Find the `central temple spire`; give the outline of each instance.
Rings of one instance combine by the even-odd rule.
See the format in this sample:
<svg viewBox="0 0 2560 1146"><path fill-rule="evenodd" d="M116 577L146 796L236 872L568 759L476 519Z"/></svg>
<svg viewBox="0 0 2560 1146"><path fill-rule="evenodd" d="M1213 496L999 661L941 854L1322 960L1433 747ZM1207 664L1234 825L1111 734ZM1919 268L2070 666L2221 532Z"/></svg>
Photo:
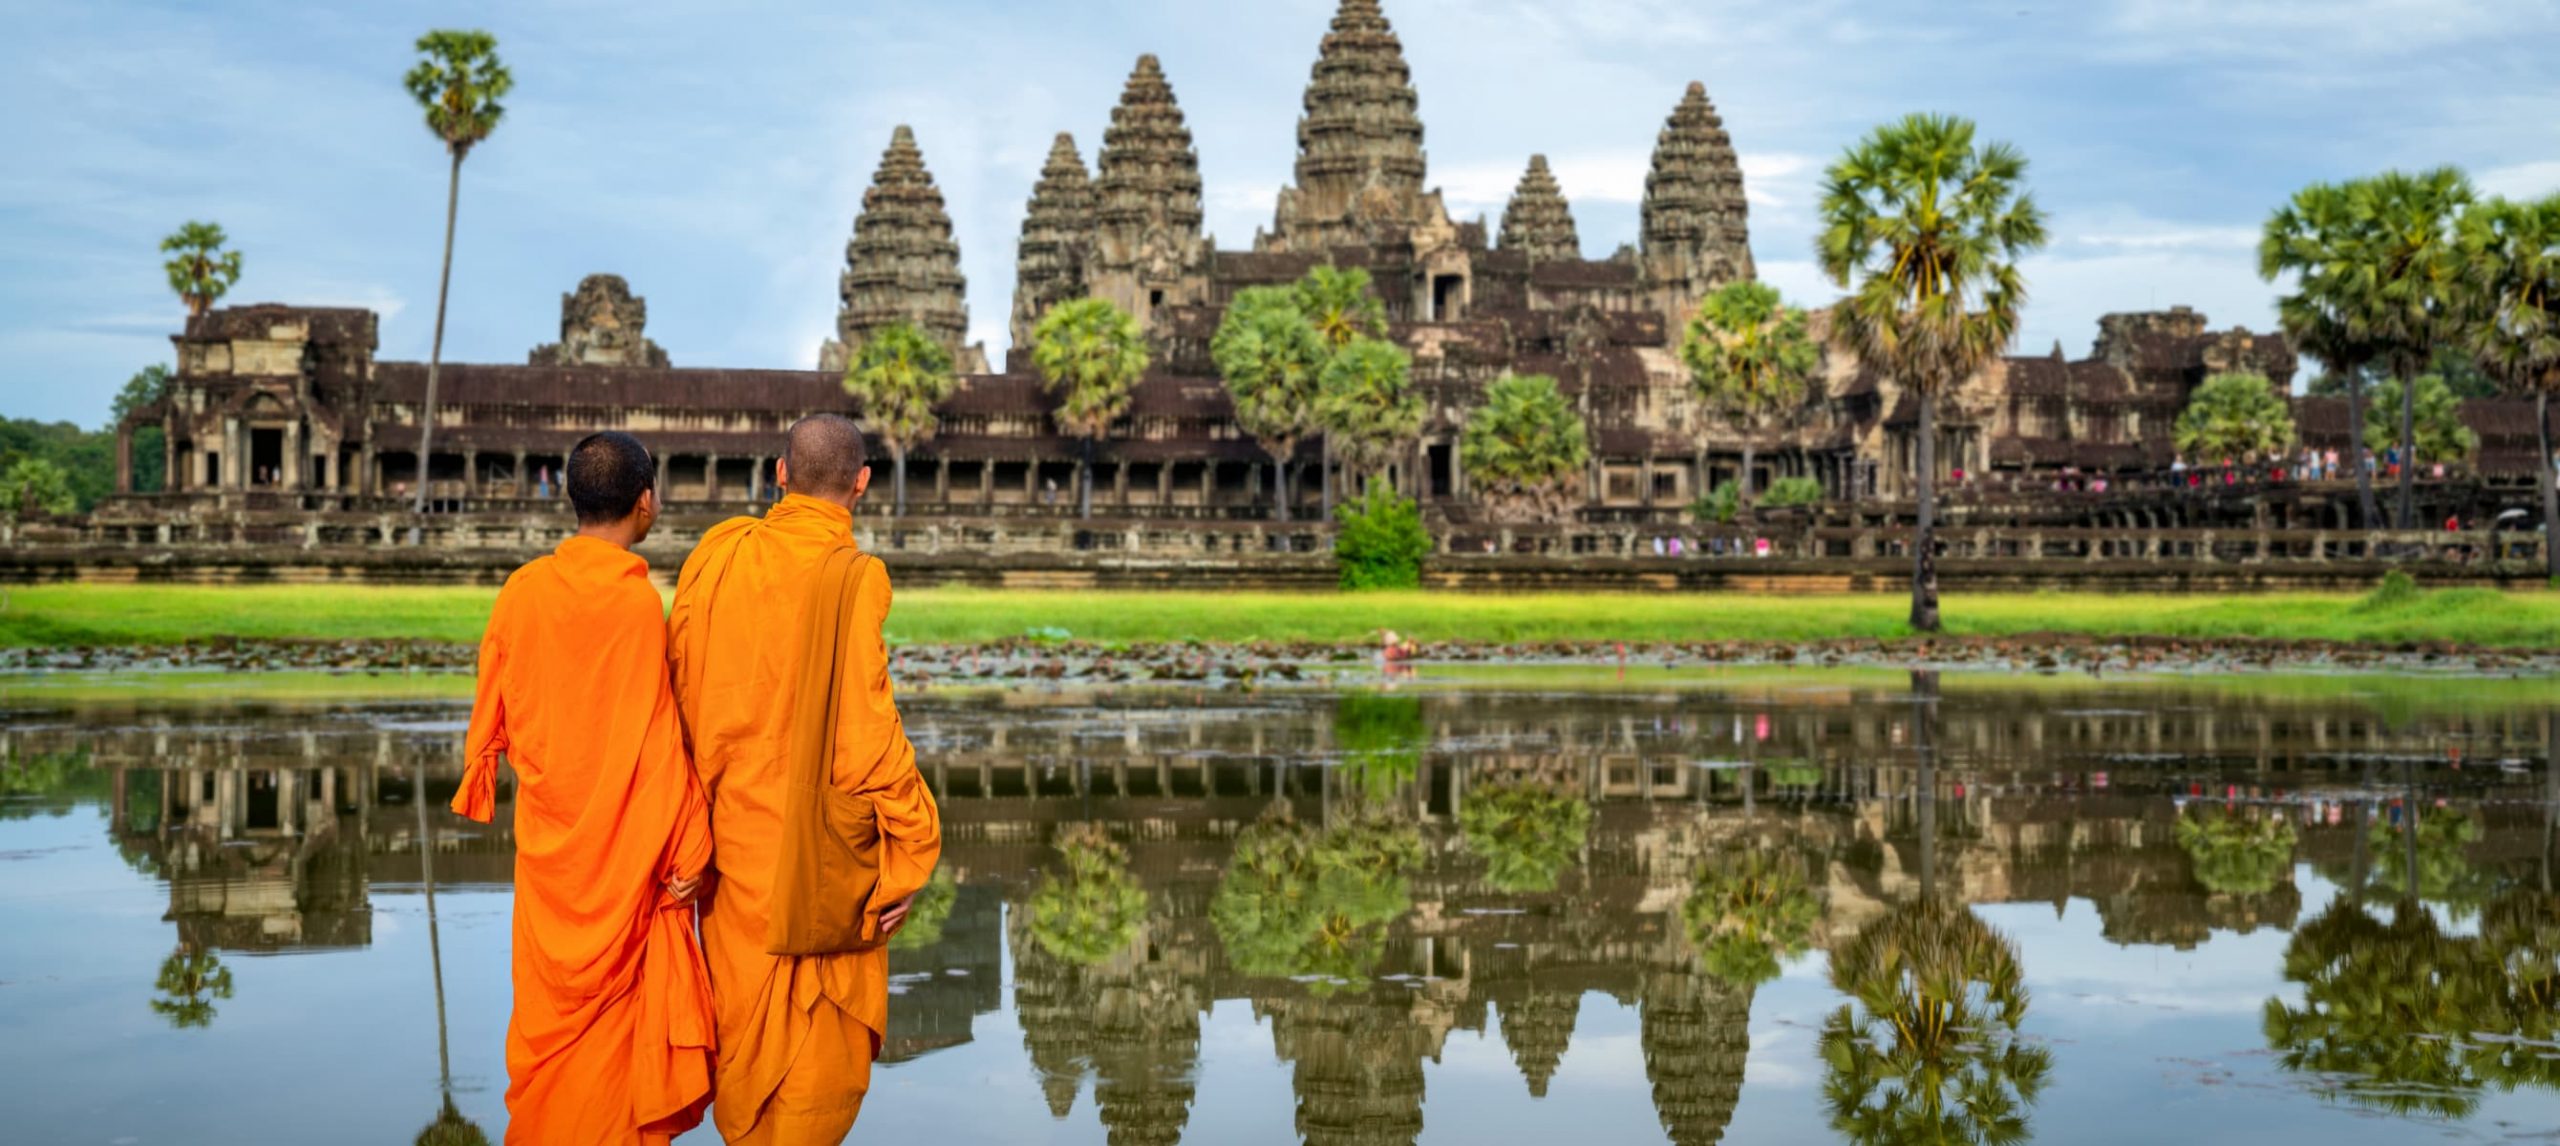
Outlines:
<svg viewBox="0 0 2560 1146"><path fill-rule="evenodd" d="M1157 308L1198 301L1201 290L1193 273L1204 259L1202 185L1193 138L1156 55L1140 55L1105 132L1094 191L1094 237L1087 269L1087 288L1093 296L1106 298L1151 325Z"/></svg>
<svg viewBox="0 0 2560 1146"><path fill-rule="evenodd" d="M1320 47L1304 98L1304 115L1298 123L1295 186L1282 190L1273 234L1265 245L1310 252L1364 241L1370 224L1420 224L1430 215L1423 190L1426 166L1418 99L1397 37L1376 0L1342 0Z"/></svg>
<svg viewBox="0 0 2560 1146"><path fill-rule="evenodd" d="M1641 207L1642 266L1659 310L1682 321L1706 294L1728 283L1756 278L1750 247L1743 176L1730 139L1702 84L1692 81L1658 135Z"/></svg>
<svg viewBox="0 0 2560 1146"><path fill-rule="evenodd" d="M847 250L847 266L841 278L838 337L821 348L820 369L840 370L874 332L901 321L912 322L966 365L983 362L982 352L964 345L967 328L965 289L952 223L910 127L898 124L862 203Z"/></svg>

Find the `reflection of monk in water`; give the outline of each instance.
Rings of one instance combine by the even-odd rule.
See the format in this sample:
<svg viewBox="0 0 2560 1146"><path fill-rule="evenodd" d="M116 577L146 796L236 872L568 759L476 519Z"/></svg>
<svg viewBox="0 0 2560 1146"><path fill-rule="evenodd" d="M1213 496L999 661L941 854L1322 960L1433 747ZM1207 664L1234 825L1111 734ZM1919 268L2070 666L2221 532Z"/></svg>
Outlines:
<svg viewBox="0 0 2560 1146"><path fill-rule="evenodd" d="M861 1109L887 1020L886 939L902 924L912 896L927 884L941 852L938 807L920 777L892 693L882 626L892 601L888 576L879 560L860 553L851 535L852 511L870 480L860 430L843 416L821 414L794 424L778 474L787 494L760 518L738 517L710 529L683 568L670 621L674 675L699 774L711 793L720 880L703 916L704 940L717 1001L720 1055L714 1122L730 1144L833 1145L843 1140ZM784 858L811 839L794 793L823 802L833 846L854 848L877 872L872 887L838 886L820 865L784 867ZM776 941L815 910L852 903L855 934L844 943ZM803 690L832 711L798 711Z"/></svg>
<svg viewBox="0 0 2560 1146"><path fill-rule="evenodd" d="M477 690L466 746L467 770L452 810L485 823L492 817L498 755L505 753L518 776L513 964L514 1009L507 1040L509 1143L661 1144L700 1123L712 1084L712 1005L690 905L712 856L706 801L688 763L666 667L666 630L645 561L629 549L646 536L657 515L653 458L629 435L603 432L579 442L566 464L568 492L579 519L579 533L516 572L499 595L479 651Z"/></svg>

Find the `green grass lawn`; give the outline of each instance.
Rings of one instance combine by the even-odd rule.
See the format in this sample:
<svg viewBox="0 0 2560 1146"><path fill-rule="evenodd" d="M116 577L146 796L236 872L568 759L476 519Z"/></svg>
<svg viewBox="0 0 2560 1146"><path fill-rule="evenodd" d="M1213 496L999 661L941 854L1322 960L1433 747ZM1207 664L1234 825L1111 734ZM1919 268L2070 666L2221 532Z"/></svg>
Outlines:
<svg viewBox="0 0 2560 1146"><path fill-rule="evenodd" d="M1195 640L1365 642L1382 626L1417 639L1493 642L1568 640L1693 641L1728 639L1783 640L1904 636L1907 598L1899 595L1775 596L1744 594L1571 594L1098 592L935 589L900 592L890 623L890 638L899 643L975 643L1051 628L1078 639L1109 643ZM1998 635L2045 631L2111 636L2270 637L2370 642L2453 641L2512 648L2560 649L2560 592L2453 589L2385 601L2341 594L2229 595L1949 594L1942 607L1948 633ZM0 588L0 647L149 645L218 637L475 641L496 591L487 588L320 586L201 587L44 585Z"/></svg>

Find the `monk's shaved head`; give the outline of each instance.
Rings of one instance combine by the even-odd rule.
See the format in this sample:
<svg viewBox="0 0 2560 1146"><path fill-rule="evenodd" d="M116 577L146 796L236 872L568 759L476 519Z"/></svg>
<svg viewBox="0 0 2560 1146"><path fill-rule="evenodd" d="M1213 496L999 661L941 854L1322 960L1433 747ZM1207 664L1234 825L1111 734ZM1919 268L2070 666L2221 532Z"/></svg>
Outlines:
<svg viewBox="0 0 2560 1146"><path fill-rule="evenodd" d="M648 450L634 436L616 430L591 434L574 445L564 468L568 495L580 525L603 525L623 521L633 513L642 495L654 487L655 462Z"/></svg>
<svg viewBox="0 0 2560 1146"><path fill-rule="evenodd" d="M818 413L803 418L789 428L785 455L792 492L821 497L835 497L855 492L858 479L867 464L865 444L860 427L851 419L835 413Z"/></svg>

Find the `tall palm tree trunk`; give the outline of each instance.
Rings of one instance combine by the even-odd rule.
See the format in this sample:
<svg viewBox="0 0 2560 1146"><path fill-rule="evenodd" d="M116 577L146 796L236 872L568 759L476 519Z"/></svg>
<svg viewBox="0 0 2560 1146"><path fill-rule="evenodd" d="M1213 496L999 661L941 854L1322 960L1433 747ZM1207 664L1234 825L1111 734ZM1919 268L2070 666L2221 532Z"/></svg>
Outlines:
<svg viewBox="0 0 2560 1146"><path fill-rule="evenodd" d="M903 517L906 511L906 454L904 442L894 441L889 442L893 468L893 515Z"/></svg>
<svg viewBox="0 0 2560 1146"><path fill-rule="evenodd" d="M1289 520L1288 481L1289 455L1294 451L1294 442L1288 445L1273 449L1274 461L1272 473L1273 516L1275 521L1285 523Z"/></svg>
<svg viewBox="0 0 2560 1146"><path fill-rule="evenodd" d="M2380 528L2380 517L2364 435L2364 391L2361 368L2347 367L2348 430L2350 442L2349 458L2356 480L2359 497L2362 529L2370 531Z"/></svg>
<svg viewBox="0 0 2560 1146"><path fill-rule="evenodd" d="M1737 520L1751 520L1752 481L1755 452L1752 440L1746 433L1743 439L1740 471L1737 480Z"/></svg>
<svg viewBox="0 0 2560 1146"><path fill-rule="evenodd" d="M464 153L457 150L451 152L446 223L440 274L438 300L424 400L421 411L421 433L416 465L416 484L413 500L413 514L422 519L426 511L431 464L431 451L442 343L444 335L458 205L459 175ZM411 544L418 544L422 539L422 522L413 522L410 533Z"/></svg>
<svg viewBox="0 0 2560 1146"><path fill-rule="evenodd" d="M2550 389L2536 391L2535 418L2540 461L2541 504L2544 527L2543 543L2548 576L2560 582L2560 458L2555 458L2550 427ZM2555 767L2560 767L2560 761L2555 761Z"/></svg>
<svg viewBox="0 0 2560 1146"><path fill-rule="evenodd" d="M1915 706L1914 740L1918 762L1917 817L1921 898L1925 901L1935 898L1936 836L1935 780L1936 753L1932 727L1936 715L1938 677L1935 672L1916 670L1910 673Z"/></svg>
<svg viewBox="0 0 2560 1146"><path fill-rule="evenodd" d="M1914 538L1914 566L1909 624L1915 631L1933 633L1940 630L1937 581L1934 558L1934 483L1935 478L1934 417L1934 392L1922 395L1919 410L1919 426L1916 447L1916 469L1917 525Z"/></svg>
<svg viewBox="0 0 2560 1146"><path fill-rule="evenodd" d="M1091 515L1093 459L1095 447L1093 436L1087 435L1082 439L1077 478L1080 517L1089 519Z"/></svg>
<svg viewBox="0 0 2560 1146"><path fill-rule="evenodd" d="M2400 471L2398 485L2397 527L2404 531L2415 529L2413 497L2414 476L2417 467L2414 446L2414 409L2415 377L2404 370L2398 373L2402 390L2399 447Z"/></svg>

